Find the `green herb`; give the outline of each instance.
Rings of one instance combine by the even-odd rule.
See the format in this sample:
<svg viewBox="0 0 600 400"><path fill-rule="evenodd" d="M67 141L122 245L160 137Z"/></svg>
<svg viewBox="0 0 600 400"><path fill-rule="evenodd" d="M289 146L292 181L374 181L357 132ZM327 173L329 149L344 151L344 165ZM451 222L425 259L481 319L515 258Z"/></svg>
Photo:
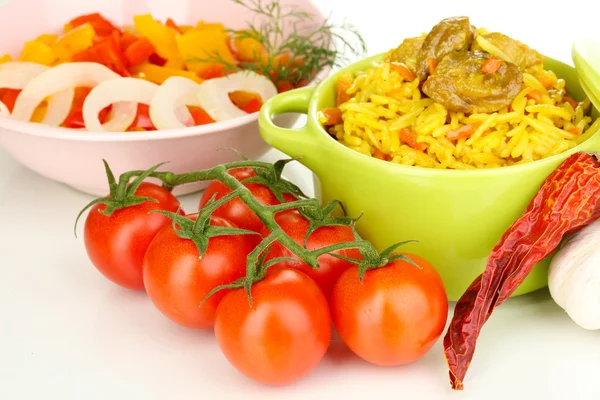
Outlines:
<svg viewBox="0 0 600 400"><path fill-rule="evenodd" d="M259 0L231 0L252 12L256 21L249 22L246 30L229 30L232 36L238 39L254 39L261 44L267 55L255 54L253 58L263 62L254 62L244 61L234 64L223 59L217 52L204 59L196 58L189 60L222 64L227 71L251 70L268 77L276 84L283 80L295 85L304 80L312 81L317 73L328 67L334 68L343 66L349 61L349 55L362 56L366 53L366 45L362 37L355 27L345 22L338 25L331 23L329 18L317 26L313 23L314 15L308 12L299 10L291 6L282 6L278 0L267 1Z"/></svg>

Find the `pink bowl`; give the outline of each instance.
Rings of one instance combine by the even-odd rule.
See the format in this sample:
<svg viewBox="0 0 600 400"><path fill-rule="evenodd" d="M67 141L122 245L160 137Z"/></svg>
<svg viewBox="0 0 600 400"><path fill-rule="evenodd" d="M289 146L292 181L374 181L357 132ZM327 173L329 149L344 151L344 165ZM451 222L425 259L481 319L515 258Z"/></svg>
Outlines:
<svg viewBox="0 0 600 400"><path fill-rule="evenodd" d="M22 122L0 117L0 145L21 164L46 177L66 184L84 192L98 196L106 195L107 183L102 160L106 159L116 175L129 170L145 169L165 161L170 162L161 168L177 173L210 168L219 164L239 159L234 153L227 151L216 151L220 148L234 148L252 159L261 158L270 148L258 134L257 112L243 117L202 126L180 129L143 132L93 133ZM57 31L69 20L79 15L95 12L99 12L117 24L132 24L133 16L150 12L155 18L163 20L170 17L180 24L193 23L202 20L209 22L220 22L231 28L244 28L253 17L252 13L232 1L219 0L217 8L215 2L192 0L89 0L78 2L67 0L0 0L0 54L9 53L16 57L25 42L43 33L51 33ZM313 22L318 25L326 19L309 0L280 0L281 4L291 5L314 14ZM286 114L277 121L280 126L290 127L298 120L298 114ZM176 188L176 194L183 194L198 190L206 185L197 184ZM320 80L328 74L330 70L323 70L315 80Z"/></svg>

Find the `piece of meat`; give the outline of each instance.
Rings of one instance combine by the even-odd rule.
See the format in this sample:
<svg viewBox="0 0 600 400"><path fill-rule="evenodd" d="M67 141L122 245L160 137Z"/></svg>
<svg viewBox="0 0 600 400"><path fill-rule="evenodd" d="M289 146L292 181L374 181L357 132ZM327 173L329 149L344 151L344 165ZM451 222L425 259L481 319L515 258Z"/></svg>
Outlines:
<svg viewBox="0 0 600 400"><path fill-rule="evenodd" d="M454 52L468 50L473 40L473 31L468 17L451 17L443 20L433 27L431 31L427 34L417 55L417 75L420 80L425 80L429 73L429 59L433 59L438 63L448 54Z"/></svg>
<svg viewBox="0 0 600 400"><path fill-rule="evenodd" d="M517 65L510 62L504 62L495 73L483 73L482 67L486 60L490 57L489 53L478 51L463 51L448 54L440 61L433 74L429 76L422 89L426 95L438 102L451 111L461 111L467 113L488 113L497 111L509 105L519 92L522 84L522 74Z"/></svg>

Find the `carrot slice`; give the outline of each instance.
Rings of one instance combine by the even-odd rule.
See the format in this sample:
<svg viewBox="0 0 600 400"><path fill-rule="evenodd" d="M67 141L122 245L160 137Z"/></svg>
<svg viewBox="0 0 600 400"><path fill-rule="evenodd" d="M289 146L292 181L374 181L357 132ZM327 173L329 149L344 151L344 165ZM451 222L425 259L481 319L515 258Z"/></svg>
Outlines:
<svg viewBox="0 0 600 400"><path fill-rule="evenodd" d="M320 111L320 120L324 126L330 126L338 124L342 122L342 111L338 108L326 108Z"/></svg>
<svg viewBox="0 0 600 400"><path fill-rule="evenodd" d="M565 96L563 98L563 102L569 103L574 109L577 108L578 104L576 101L569 97Z"/></svg>
<svg viewBox="0 0 600 400"><path fill-rule="evenodd" d="M198 74L199 77L205 80L222 77L225 76L224 70L225 66L222 64L212 64L199 73Z"/></svg>
<svg viewBox="0 0 600 400"><path fill-rule="evenodd" d="M372 156L381 160L388 161L390 160L390 156L384 153L378 149L376 149L373 154Z"/></svg>
<svg viewBox="0 0 600 400"><path fill-rule="evenodd" d="M401 142L406 144L410 147L416 150L421 151L425 151L427 148L427 143L417 142L417 135L409 128L402 128L399 132L399 137Z"/></svg>
<svg viewBox="0 0 600 400"><path fill-rule="evenodd" d="M573 134L579 134L580 132L580 130L576 127L572 127L574 128L571 128L567 131Z"/></svg>
<svg viewBox="0 0 600 400"><path fill-rule="evenodd" d="M404 64L402 63L392 62L391 64L390 62L390 67L394 70L400 73L401 76L407 81L413 81L416 77L415 73L411 70Z"/></svg>
<svg viewBox="0 0 600 400"><path fill-rule="evenodd" d="M428 58L427 60L429 72L429 74L433 74L438 64L438 62L433 58Z"/></svg>
<svg viewBox="0 0 600 400"><path fill-rule="evenodd" d="M537 78L542 85L547 89L549 89L553 87L555 85L556 81L556 77L549 76L545 75L542 75L538 77Z"/></svg>
<svg viewBox="0 0 600 400"><path fill-rule="evenodd" d="M130 66L139 64L148 60L151 55L155 53L155 49L151 42L145 37L140 37L125 50L125 56Z"/></svg>
<svg viewBox="0 0 600 400"><path fill-rule="evenodd" d="M467 124L455 130L451 131L446 134L446 136L448 140L458 140L462 138L466 138L471 136L476 131L479 124Z"/></svg>
<svg viewBox="0 0 600 400"><path fill-rule="evenodd" d="M536 89L532 89L526 96L527 98L535 100L538 103L540 103L542 99L543 94L540 90Z"/></svg>
<svg viewBox="0 0 600 400"><path fill-rule="evenodd" d="M338 106L350 100L351 96L346 92L351 86L353 82L353 78L350 73L346 73L338 76L337 82L336 95L336 105Z"/></svg>
<svg viewBox="0 0 600 400"><path fill-rule="evenodd" d="M482 68L482 72L488 74L496 73L500 68L502 65L504 61L500 58L495 56L491 56L483 63Z"/></svg>

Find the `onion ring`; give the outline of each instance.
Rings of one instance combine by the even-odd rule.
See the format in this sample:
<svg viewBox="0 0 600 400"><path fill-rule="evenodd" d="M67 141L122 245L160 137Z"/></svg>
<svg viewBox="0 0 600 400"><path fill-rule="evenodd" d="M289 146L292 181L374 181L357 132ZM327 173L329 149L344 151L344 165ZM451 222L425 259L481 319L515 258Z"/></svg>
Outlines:
<svg viewBox="0 0 600 400"><path fill-rule="evenodd" d="M23 89L34 78L50 69L50 67L32 62L7 62L0 65L0 89L8 88L9 89ZM56 126L60 125L67 117L70 111L74 97L74 89L68 89L59 92L49 97L47 110L41 123ZM8 115L11 115L7 108Z"/></svg>
<svg viewBox="0 0 600 400"><path fill-rule="evenodd" d="M277 90L274 84L267 78L254 72L248 71L242 71L220 78L216 78L207 80L201 83L197 94L200 105L211 117L214 121L221 121L249 115L240 109L233 103L229 97L229 92L240 91L255 92L259 94L263 102L276 95Z"/></svg>
<svg viewBox="0 0 600 400"><path fill-rule="evenodd" d="M156 92L150 105L149 114L153 124L158 129L173 129L189 127L194 125L194 121L192 116L185 106L189 105L194 106L200 106L197 95L200 85L188 78L176 76L172 76L163 82Z"/></svg>
<svg viewBox="0 0 600 400"><path fill-rule="evenodd" d="M16 99L12 114L12 118L23 121L29 121L34 111L45 98L66 90L72 90L77 87L94 87L99 83L109 79L113 79L121 76L102 64L90 62L75 62L73 63L64 63L48 69L33 78L24 86L22 91ZM46 116L50 115L54 118L58 119L50 110L50 106Z"/></svg>
<svg viewBox="0 0 600 400"><path fill-rule="evenodd" d="M150 104L159 86L152 82L136 78L126 78L120 77L118 78L104 81L93 88L87 96L83 104L83 119L86 127L89 131L98 132L106 131L113 132L120 132L124 131L134 122L137 112L137 103ZM101 124L98 118L99 111L112 104L114 105L107 122Z"/></svg>

